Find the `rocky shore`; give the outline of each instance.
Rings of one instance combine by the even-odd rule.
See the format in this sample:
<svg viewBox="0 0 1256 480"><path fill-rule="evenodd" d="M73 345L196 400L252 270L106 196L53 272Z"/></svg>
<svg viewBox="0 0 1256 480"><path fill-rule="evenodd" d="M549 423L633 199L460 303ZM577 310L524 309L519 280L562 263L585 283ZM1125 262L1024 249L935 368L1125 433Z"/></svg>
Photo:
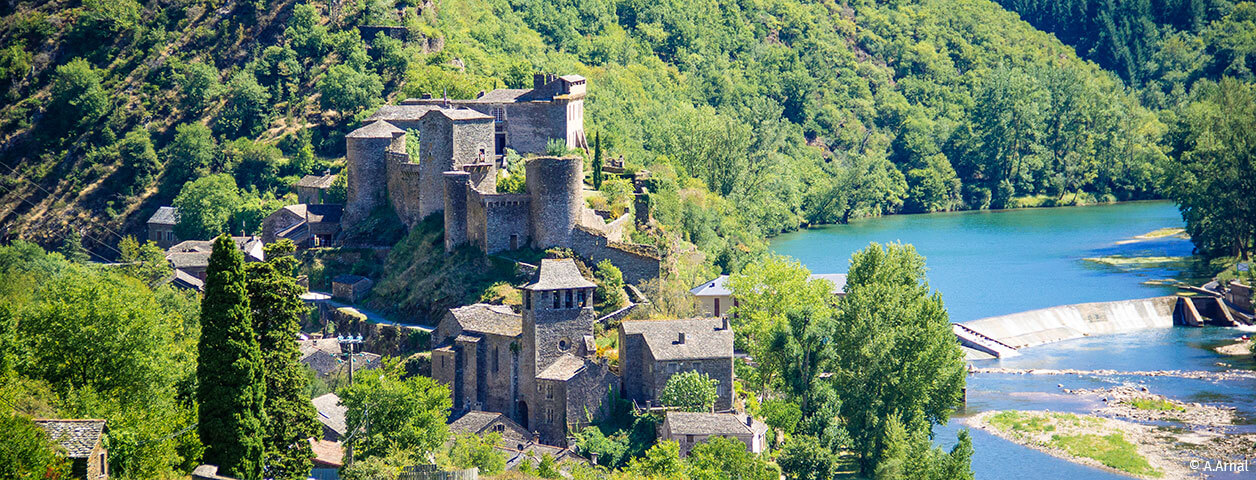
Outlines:
<svg viewBox="0 0 1256 480"><path fill-rule="evenodd" d="M1026 369L991 367L974 367L970 365L968 369L969 374L999 374L1022 375L1063 375L1086 376L1135 376L1158 377L1172 377L1189 379L1212 380L1218 381L1242 379L1256 379L1256 372L1245 370L1230 370L1217 372L1207 371L1160 370L1152 371L1124 371L1105 369L1090 370L1072 369Z"/></svg>
<svg viewBox="0 0 1256 480"><path fill-rule="evenodd" d="M968 419L966 423L1013 442L1071 461L1142 478L1183 479L1209 478L1206 473L1190 467L1202 459L1256 462L1256 434L1237 434L1229 432L1237 419L1233 408L1176 401L1153 393L1143 386L1127 385L1101 389L1069 389L1060 384L1063 393L1096 398L1102 406L1095 409L1089 415L1038 411L1018 412L985 412ZM1111 442L1100 447L1072 448L1076 439L1098 442ZM1113 454L1114 445L1125 446L1124 455ZM1106 450L1108 454L1095 453Z"/></svg>

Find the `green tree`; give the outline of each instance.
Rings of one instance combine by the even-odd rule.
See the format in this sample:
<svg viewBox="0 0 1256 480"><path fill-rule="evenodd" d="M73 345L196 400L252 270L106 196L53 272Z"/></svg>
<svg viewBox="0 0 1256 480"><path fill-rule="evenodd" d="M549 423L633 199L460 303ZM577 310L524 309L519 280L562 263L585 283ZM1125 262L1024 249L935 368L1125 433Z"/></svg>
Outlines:
<svg viewBox="0 0 1256 480"><path fill-rule="evenodd" d="M965 375L961 351L954 341L949 320L940 295L931 291L925 277L925 261L910 245L873 243L852 256L845 297L839 302L838 322L842 327L834 330L834 343L837 350L834 378L835 388L844 395L840 411L865 473L879 463L887 437L887 420L894 414L903 415L903 423L909 434L928 433L932 425L945 422L955 407L960 404Z"/></svg>
<svg viewBox="0 0 1256 480"><path fill-rule="evenodd" d="M596 265L594 276L596 285L594 296L595 302L601 311L608 312L619 310L626 302L622 272L608 260L603 260Z"/></svg>
<svg viewBox="0 0 1256 480"><path fill-rule="evenodd" d="M453 441L449 443L447 455L451 467L458 469L478 468L480 474L488 476L499 474L504 471L506 464L506 455L496 448L502 443L501 435L493 431L482 436L471 434L459 434L454 436Z"/></svg>
<svg viewBox="0 0 1256 480"><path fill-rule="evenodd" d="M430 378L419 376L401 379L397 373L387 369L363 372L352 385L342 388L337 392L346 410L346 424L357 459L386 456L392 448L402 451L413 461L420 461L439 448L448 439L448 428L445 421L452 404L449 388Z"/></svg>
<svg viewBox="0 0 1256 480"><path fill-rule="evenodd" d="M180 88L183 104L194 113L200 112L210 104L221 88L218 70L211 65L198 61L193 61L185 64L174 74L174 79Z"/></svg>
<svg viewBox="0 0 1256 480"><path fill-rule="evenodd" d="M973 480L973 474L970 466L972 452L971 439L967 430L961 430L958 435L958 442L949 454L945 453L939 448L933 446L928 434L923 431L908 432L896 413L887 418L886 437L880 456L881 460L876 466L873 478L879 480Z"/></svg>
<svg viewBox="0 0 1256 480"><path fill-rule="evenodd" d="M318 82L321 106L325 109L332 109L340 112L346 116L350 116L366 108L371 107L379 103L383 87L378 75L372 72L361 72L348 65L341 64L331 67L328 71Z"/></svg>
<svg viewBox="0 0 1256 480"><path fill-rule="evenodd" d="M702 443L693 447L686 459L690 471L688 477L693 478L723 479L730 480L780 480L781 471L759 456L748 451L745 444L736 439L725 437L713 437Z"/></svg>
<svg viewBox="0 0 1256 480"><path fill-rule="evenodd" d="M140 190L156 176L160 173L162 165L157 155L152 142L150 133L145 129L137 127L127 133L123 139L118 143L118 151L123 171L126 175L128 185Z"/></svg>
<svg viewBox="0 0 1256 480"><path fill-rule="evenodd" d="M64 237L59 251L65 256L67 260L78 263L84 263L90 260L90 253L84 247L82 241L83 237L79 230L71 227Z"/></svg>
<svg viewBox="0 0 1256 480"><path fill-rule="evenodd" d="M316 410L305 395L307 389L304 365L300 363L300 355L296 341L300 331L300 323L308 310L300 298L301 289L292 275L296 263L290 256L294 247L291 242L269 244L265 262L247 264L246 268L248 300L258 345L262 353L263 373L266 394L263 409L268 420L263 441L264 454L263 469L267 478L299 480L307 478L312 467L313 452L307 439L320 433Z"/></svg>
<svg viewBox="0 0 1256 480"><path fill-rule="evenodd" d="M176 235L184 239L208 238L228 231L228 222L233 214L240 206L242 200L234 179L227 174L215 174L200 178L185 185L173 202L174 207L179 210L179 218L175 228Z"/></svg>
<svg viewBox="0 0 1256 480"><path fill-rule="evenodd" d="M252 72L243 70L234 74L226 86L226 102L215 124L215 132L228 138L251 137L258 135L264 130L268 122L268 113L270 109L270 94L264 86L260 85Z"/></svg>
<svg viewBox="0 0 1256 480"><path fill-rule="evenodd" d="M0 413L0 430L6 433L0 437L0 472L5 472L5 476L14 480L58 480L71 478L70 464L64 456L60 455L44 430L29 419L14 412Z"/></svg>
<svg viewBox="0 0 1256 480"><path fill-rule="evenodd" d="M1160 188L1178 204L1192 241L1200 252L1210 255L1228 255L1247 259L1256 247L1256 149L1256 86L1227 78L1218 83L1202 82L1192 92L1198 99L1185 107L1183 124L1179 128L1184 129L1183 152L1177 162L1168 162Z"/></svg>
<svg viewBox="0 0 1256 480"><path fill-rule="evenodd" d="M667 381L658 399L663 406L678 407L686 411L697 412L711 412L718 397L717 393L718 381L703 373L691 371L673 374Z"/></svg>
<svg viewBox="0 0 1256 480"><path fill-rule="evenodd" d="M266 387L263 362L252 320L243 258L230 237L224 235L217 238L209 262L201 311L201 336L198 344L199 360L197 368L198 433L205 446L203 463L218 465L222 474L246 480L261 479L267 420L265 414Z"/></svg>
<svg viewBox="0 0 1256 480"><path fill-rule="evenodd" d="M127 236L119 243L118 247L121 253L118 260L121 265L120 269L124 274L137 279L150 286L154 286L160 281L170 278L173 272L165 256L166 252L153 241L148 241L141 245L133 236Z"/></svg>
<svg viewBox="0 0 1256 480"><path fill-rule="evenodd" d="M600 140L600 132L595 134L594 151L594 156L592 162L592 184L595 190L600 190L603 182L603 153Z"/></svg>
<svg viewBox="0 0 1256 480"><path fill-rule="evenodd" d="M94 123L105 114L109 106L109 98L100 83L100 76L85 59L77 58L65 64L57 67L50 90L47 118L52 122L58 134L72 133L80 128Z"/></svg>
<svg viewBox="0 0 1256 480"><path fill-rule="evenodd" d="M664 440L657 443L641 456L633 459L629 464L628 471L640 476L664 478L677 478L683 471L684 465L679 455L679 444L671 440Z"/></svg>
<svg viewBox="0 0 1256 480"><path fill-rule="evenodd" d="M818 439L810 436L800 435L791 438L785 444L777 462L786 478L790 480L825 480L834 478L839 468L839 458Z"/></svg>
<svg viewBox="0 0 1256 480"><path fill-rule="evenodd" d="M168 167L168 175L171 182L177 184L192 180L209 174L217 154L217 146L210 130L207 126L198 122L177 125L175 135L162 152Z"/></svg>

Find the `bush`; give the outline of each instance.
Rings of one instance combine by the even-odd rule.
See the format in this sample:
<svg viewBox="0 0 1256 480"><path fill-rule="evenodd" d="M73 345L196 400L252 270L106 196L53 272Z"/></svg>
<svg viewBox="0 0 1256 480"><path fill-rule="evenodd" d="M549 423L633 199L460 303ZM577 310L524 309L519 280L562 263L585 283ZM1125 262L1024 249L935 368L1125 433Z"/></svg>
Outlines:
<svg viewBox="0 0 1256 480"><path fill-rule="evenodd" d="M717 390L718 382L704 373L690 371L673 374L668 380L660 395L659 402L666 406L677 407L689 412L711 412L717 399Z"/></svg>
<svg viewBox="0 0 1256 480"><path fill-rule="evenodd" d="M108 97L100 84L101 80L99 75L85 59L77 58L57 68L50 91L50 103L47 110L47 118L54 127L55 132L62 135L76 131L81 127L94 123L104 115L109 105Z"/></svg>
<svg viewBox="0 0 1256 480"><path fill-rule="evenodd" d="M624 290L624 284L621 271L608 260L603 260L596 265L594 276L596 285L594 296L595 305L601 312L611 312L623 307L626 302Z"/></svg>

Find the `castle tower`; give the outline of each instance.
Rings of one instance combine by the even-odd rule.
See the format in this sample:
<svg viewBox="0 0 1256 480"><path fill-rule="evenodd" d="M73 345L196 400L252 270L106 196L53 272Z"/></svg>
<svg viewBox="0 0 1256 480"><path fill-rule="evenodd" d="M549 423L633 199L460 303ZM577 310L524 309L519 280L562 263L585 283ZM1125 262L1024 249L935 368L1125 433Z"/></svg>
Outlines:
<svg viewBox="0 0 1256 480"><path fill-rule="evenodd" d="M384 121L377 121L350 132L346 137L347 194L342 223L344 229L349 229L353 225L369 216L375 209L384 205L387 200L387 156L390 149L395 150L395 143L400 142L404 151L404 131Z"/></svg>
<svg viewBox="0 0 1256 480"><path fill-rule="evenodd" d="M543 259L534 281L523 287L522 338L523 345L520 354L520 389L524 398L516 408L527 421L526 426L532 429L539 428L540 409L536 383L537 375L553 364L561 357L568 354L581 358L588 354L584 341L586 336L592 339L594 318L593 303L594 284L583 277L572 259Z"/></svg>
<svg viewBox="0 0 1256 480"><path fill-rule="evenodd" d="M446 251L451 251L468 241L467 223L467 202L470 174L464 171L449 171L443 173L444 183L444 235Z"/></svg>
<svg viewBox="0 0 1256 480"><path fill-rule="evenodd" d="M534 248L542 249L558 245L569 245L572 232L580 217L582 202L581 186L583 182L583 160L579 157L538 157L528 160L526 167L526 175L525 179L530 197L531 236Z"/></svg>
<svg viewBox="0 0 1256 480"><path fill-rule="evenodd" d="M419 208L420 218L444 209L443 172L462 170L465 165L487 163L487 170L483 175L493 176L495 182L495 170L492 166L493 132L493 117L468 109L440 108L426 112L420 119L420 145L419 149L420 179L420 197ZM477 188L483 183L483 178L474 179Z"/></svg>

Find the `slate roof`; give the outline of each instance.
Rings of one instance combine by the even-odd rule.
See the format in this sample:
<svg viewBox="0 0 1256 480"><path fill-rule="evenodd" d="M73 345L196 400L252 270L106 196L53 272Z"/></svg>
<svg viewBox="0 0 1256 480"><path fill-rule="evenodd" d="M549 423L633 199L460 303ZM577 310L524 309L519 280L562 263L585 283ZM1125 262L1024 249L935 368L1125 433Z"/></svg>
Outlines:
<svg viewBox="0 0 1256 480"><path fill-rule="evenodd" d="M294 215L311 223L339 223L343 212L343 206L335 204L294 204L285 206L281 210L286 211Z"/></svg>
<svg viewBox="0 0 1256 480"><path fill-rule="evenodd" d="M541 372L537 374L537 379L562 381L568 380L585 369L585 359L579 358L569 353L561 356L552 364Z"/></svg>
<svg viewBox="0 0 1256 480"><path fill-rule="evenodd" d="M723 275L695 287L690 290L691 294L701 297L706 296L727 296L732 293L727 287L728 275ZM846 282L847 274L811 274L810 280L823 279L829 280L833 285L832 294L843 294Z"/></svg>
<svg viewBox="0 0 1256 480"><path fill-rule="evenodd" d="M726 435L730 436L756 434L760 431L765 431L757 419L751 422L757 425L746 426L746 415L727 413L702 413L670 411L666 413L666 421L672 435Z"/></svg>
<svg viewBox="0 0 1256 480"><path fill-rule="evenodd" d="M646 345L655 360L677 360L723 358L731 358L733 354L733 331L722 329L723 321L717 318L696 318L698 319L625 321L620 324L626 335L642 335ZM685 333L685 343L679 343L679 336L681 332Z"/></svg>
<svg viewBox="0 0 1256 480"><path fill-rule="evenodd" d="M342 274L333 278L333 283L337 283L344 284L353 285L363 281L368 281L370 280L363 276L348 274Z"/></svg>
<svg viewBox="0 0 1256 480"><path fill-rule="evenodd" d="M474 100L481 103L511 103L515 102L517 98L531 91L531 89L494 89Z"/></svg>
<svg viewBox="0 0 1256 480"><path fill-rule="evenodd" d="M294 187L302 187L322 189L330 188L338 176L330 173L325 175L307 175L294 184Z"/></svg>
<svg viewBox="0 0 1256 480"><path fill-rule="evenodd" d="M203 291L204 287L204 282L199 278L176 268L174 271L172 282L177 287L199 291Z"/></svg>
<svg viewBox="0 0 1256 480"><path fill-rule="evenodd" d="M382 120L387 121L391 120L404 121L417 121L429 111L441 108L441 105L423 104L418 105L412 104L405 104L401 105L388 105L382 106L373 114L364 121L367 122L373 122Z"/></svg>
<svg viewBox="0 0 1256 480"><path fill-rule="evenodd" d="M260 238L255 236L233 236L232 239L235 242L237 249L244 253L247 260L264 261L263 247L264 245ZM175 245L167 249L167 258L170 259L172 254L187 253L205 253L205 263L201 265L207 265L208 255L213 249L213 240L188 240Z"/></svg>
<svg viewBox="0 0 1256 480"><path fill-rule="evenodd" d="M343 437L347 431L345 416L347 408L339 404L339 398L333 393L328 393L321 396L313 398L311 401L314 405L318 413L318 420L324 425Z"/></svg>
<svg viewBox="0 0 1256 480"><path fill-rule="evenodd" d="M200 267L207 267L211 253L207 252L180 252L178 253L169 253L166 257L174 269L184 269Z"/></svg>
<svg viewBox="0 0 1256 480"><path fill-rule="evenodd" d="M527 431L502 413L473 410L467 412L453 421L449 423L449 428L452 433L464 433L481 434L485 432L494 422L499 421L511 429L520 432L525 432Z"/></svg>
<svg viewBox="0 0 1256 480"><path fill-rule="evenodd" d="M106 420L100 419L35 419L34 422L46 431L51 439L62 447L69 458L85 458L91 455L93 448L101 441L101 437L106 429Z"/></svg>
<svg viewBox="0 0 1256 480"><path fill-rule="evenodd" d="M156 212L148 219L146 223L151 224L174 225L178 222L178 212L177 208L170 206L163 206L158 208Z"/></svg>
<svg viewBox="0 0 1256 480"><path fill-rule="evenodd" d="M482 304L475 304L467 306L450 309L450 314L454 317L462 331L469 332L491 334L509 337L516 337L522 334L522 317L507 306Z"/></svg>
<svg viewBox="0 0 1256 480"><path fill-rule="evenodd" d="M583 277L574 261L570 259L542 259L538 272L532 282L522 288L533 290L542 290L588 288L595 287L594 283Z"/></svg>
<svg viewBox="0 0 1256 480"><path fill-rule="evenodd" d="M454 121L479 120L491 120L493 117L474 110L462 108L456 109L441 108L430 111L428 114L437 114L442 115Z"/></svg>
<svg viewBox="0 0 1256 480"><path fill-rule="evenodd" d="M347 134L345 138L392 138L394 134L400 133L404 133L404 131L385 121L380 120L361 127Z"/></svg>

